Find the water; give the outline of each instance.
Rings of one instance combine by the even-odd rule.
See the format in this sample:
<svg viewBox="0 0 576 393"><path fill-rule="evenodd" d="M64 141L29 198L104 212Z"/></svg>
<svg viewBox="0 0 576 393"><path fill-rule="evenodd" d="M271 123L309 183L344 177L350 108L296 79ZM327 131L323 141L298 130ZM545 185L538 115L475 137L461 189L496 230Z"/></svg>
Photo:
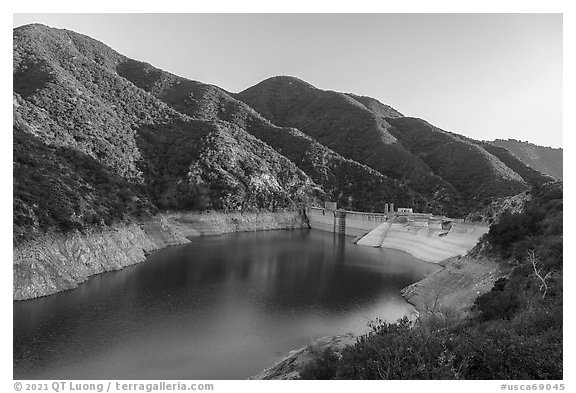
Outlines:
<svg viewBox="0 0 576 393"><path fill-rule="evenodd" d="M275 363L290 351L308 345L311 339L330 335L367 332L368 322L376 318L394 321L409 312L410 306L399 296L399 290L438 269L437 265L422 262L406 253L353 245L350 238L312 230L308 231L272 231L197 238L188 245L164 249L151 255L147 261L120 271L107 273L94 277L74 290L38 299L14 303L14 379L244 379Z"/></svg>

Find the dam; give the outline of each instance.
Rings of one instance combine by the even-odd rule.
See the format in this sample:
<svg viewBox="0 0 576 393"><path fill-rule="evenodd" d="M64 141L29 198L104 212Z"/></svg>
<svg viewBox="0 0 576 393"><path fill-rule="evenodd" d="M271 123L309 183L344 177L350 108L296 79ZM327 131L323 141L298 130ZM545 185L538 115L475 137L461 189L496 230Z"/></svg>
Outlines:
<svg viewBox="0 0 576 393"><path fill-rule="evenodd" d="M350 211L336 208L335 204L327 203L324 208L316 207L306 207L306 215L311 228L343 235L355 236L354 242L358 245L394 249L407 252L416 257L425 261L438 263L448 258L460 255L464 255L476 245L481 236L488 232L489 227L481 223L467 222L463 220L421 213L413 213L412 209L400 208L395 212L393 205L391 209L385 213L370 213Z"/></svg>

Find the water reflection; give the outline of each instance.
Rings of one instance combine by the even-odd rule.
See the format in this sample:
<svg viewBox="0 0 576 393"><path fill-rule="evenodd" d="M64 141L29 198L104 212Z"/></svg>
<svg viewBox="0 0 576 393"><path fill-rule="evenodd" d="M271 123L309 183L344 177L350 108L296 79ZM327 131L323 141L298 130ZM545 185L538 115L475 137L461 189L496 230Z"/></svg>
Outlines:
<svg viewBox="0 0 576 393"><path fill-rule="evenodd" d="M146 262L123 270L94 277L77 289L45 298L14 303L14 378L77 379L170 379L213 379L246 378L278 360L281 354L307 344L310 338L366 330L368 320L379 317L392 321L402 316L409 308L397 291L437 269L436 265L425 263L401 252L356 246L347 238L316 231L275 231L238 234L194 239L190 245L162 250L152 255Z"/></svg>

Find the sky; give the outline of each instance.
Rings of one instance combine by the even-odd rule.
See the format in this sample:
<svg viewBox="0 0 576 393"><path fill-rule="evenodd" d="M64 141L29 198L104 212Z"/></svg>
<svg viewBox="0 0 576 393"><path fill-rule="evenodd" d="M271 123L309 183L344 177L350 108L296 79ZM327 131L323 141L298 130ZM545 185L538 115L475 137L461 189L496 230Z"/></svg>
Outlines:
<svg viewBox="0 0 576 393"><path fill-rule="evenodd" d="M420 117L443 129L481 140L506 139L511 138L553 147L562 147L562 14L13 14L14 27L30 23L40 23L89 35L127 56L187 78L213 84L232 92L239 92L267 78L278 75L296 76L319 88L371 96L409 116Z"/></svg>

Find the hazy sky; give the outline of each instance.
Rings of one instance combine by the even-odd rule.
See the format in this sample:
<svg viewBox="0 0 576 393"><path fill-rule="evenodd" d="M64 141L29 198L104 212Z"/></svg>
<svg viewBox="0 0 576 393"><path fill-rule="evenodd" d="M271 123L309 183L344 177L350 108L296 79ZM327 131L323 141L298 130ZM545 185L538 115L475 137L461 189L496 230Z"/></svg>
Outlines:
<svg viewBox="0 0 576 393"><path fill-rule="evenodd" d="M421 117L441 128L477 139L513 138L553 147L562 147L562 14L14 14L14 26L35 22L76 31L100 40L122 54L188 78L217 85L229 91L238 92L274 75L294 75L320 88L372 96L409 116Z"/></svg>

